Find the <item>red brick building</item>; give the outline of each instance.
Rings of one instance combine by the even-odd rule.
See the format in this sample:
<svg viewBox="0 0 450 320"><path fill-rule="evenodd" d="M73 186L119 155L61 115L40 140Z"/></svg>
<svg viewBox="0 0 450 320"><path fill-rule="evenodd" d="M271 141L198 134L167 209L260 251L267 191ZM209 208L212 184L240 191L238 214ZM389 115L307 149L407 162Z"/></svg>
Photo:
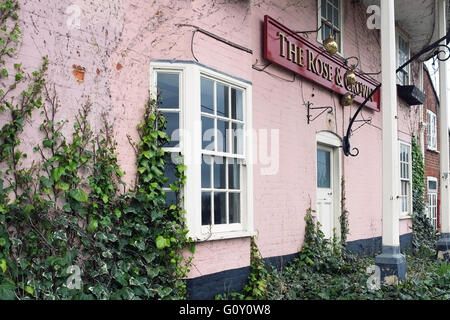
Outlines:
<svg viewBox="0 0 450 320"><path fill-rule="evenodd" d="M440 128L439 109L439 98L432 82L430 72L424 64L424 72L423 87L426 98L425 99L423 111L423 118L425 123L424 142L425 182L426 180L426 194L428 215L432 221L433 224L439 231L440 227L439 207L440 199L439 183L440 171L440 154L441 150L439 132Z"/></svg>

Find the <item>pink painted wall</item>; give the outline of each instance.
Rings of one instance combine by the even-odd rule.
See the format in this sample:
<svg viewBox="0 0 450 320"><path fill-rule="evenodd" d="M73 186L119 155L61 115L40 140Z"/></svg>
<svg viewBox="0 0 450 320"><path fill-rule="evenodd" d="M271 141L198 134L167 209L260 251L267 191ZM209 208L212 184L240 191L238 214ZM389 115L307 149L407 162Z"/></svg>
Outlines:
<svg viewBox="0 0 450 320"><path fill-rule="evenodd" d="M109 120L114 126L115 136L119 144L119 161L126 174L126 180L131 185L135 176L134 153L129 144L126 135L137 138L136 126L141 120L149 89L149 64L151 59L193 60L190 44L193 28L174 26L178 23L193 24L253 50L253 56L197 33L194 43L194 53L201 64L253 82L253 129L278 129L280 136L280 164L278 173L270 176L261 175L261 164L254 165L254 225L258 233L257 243L264 258L299 252L304 234L304 215L309 206L315 207L316 173L316 132L329 129L342 137L356 106L342 108L336 95L303 79L296 78L295 82L283 81L279 77L289 80L293 77L291 73L275 66L266 69L267 73L251 69L253 63L264 64L262 48L262 26L264 14L268 14L290 28L297 30L311 30L317 27L317 1L261 0L250 1L168 0L51 1L23 0L21 15L23 22L24 39L20 55L27 69L37 68L43 55L48 55L50 60L49 81L55 83L61 103L60 118L71 119L80 105L89 98L94 104L91 120L96 130L101 126L101 113L106 113ZM360 156L343 159L343 170L346 180L347 208L349 212L350 240L381 236L381 113L365 110L364 117L372 117L372 125L360 128L351 139L352 146L360 148ZM367 72L377 72L380 68L378 31L365 29L365 9L360 5L345 0L344 33L344 56L359 56L363 70ZM249 262L249 239L245 238L201 243L197 246L191 277L247 266ZM322 116L309 125L306 124L306 110L303 99L313 102L315 106L335 105L333 118ZM68 29L67 21L72 15L64 13L72 3L84 9L80 20L80 29ZM403 116L409 113L408 107L399 105L399 138L409 142L409 121ZM30 155L38 134L37 125L23 133L30 142L23 147ZM78 82L73 73L73 65L86 68L84 82ZM401 234L409 232L410 220L401 220Z"/></svg>

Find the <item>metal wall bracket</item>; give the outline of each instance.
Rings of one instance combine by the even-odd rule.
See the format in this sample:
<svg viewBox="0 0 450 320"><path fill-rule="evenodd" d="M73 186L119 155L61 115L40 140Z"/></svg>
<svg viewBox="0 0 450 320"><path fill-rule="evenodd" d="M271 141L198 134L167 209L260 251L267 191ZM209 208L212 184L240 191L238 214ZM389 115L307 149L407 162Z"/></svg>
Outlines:
<svg viewBox="0 0 450 320"><path fill-rule="evenodd" d="M404 69L408 65L412 62L418 59L423 55L433 50L433 56L440 61L445 61L450 59L450 48L448 45L450 38L450 29L446 35L424 48L413 56L396 70L396 74L397 73ZM343 138L343 151L345 156L351 156L356 157L359 153L358 148L352 148L350 142L350 138L352 131L352 127L355 122L358 115L366 104L381 87L381 83L376 86L376 87L358 108L350 121L347 129L346 134ZM441 42L445 41L444 44Z"/></svg>
<svg viewBox="0 0 450 320"><path fill-rule="evenodd" d="M326 111L328 110L328 113L331 114L333 113L333 107L329 106L319 107L312 107L313 104L309 101L305 104L307 108L307 123L309 124L319 117L321 115ZM312 116L310 112L312 111L310 110L322 110L320 113L313 118L311 118Z"/></svg>
<svg viewBox="0 0 450 320"><path fill-rule="evenodd" d="M353 129L351 130L351 134L352 134L362 127L367 124L371 124L372 122L372 118L368 118L370 119L356 120L355 119L354 123L363 123L356 128L357 129Z"/></svg>

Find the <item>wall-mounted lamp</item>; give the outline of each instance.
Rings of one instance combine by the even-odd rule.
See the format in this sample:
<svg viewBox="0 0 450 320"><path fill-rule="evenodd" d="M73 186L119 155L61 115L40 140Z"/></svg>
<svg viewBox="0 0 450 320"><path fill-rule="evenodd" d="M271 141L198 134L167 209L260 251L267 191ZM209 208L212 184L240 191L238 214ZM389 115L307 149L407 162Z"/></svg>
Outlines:
<svg viewBox="0 0 450 320"><path fill-rule="evenodd" d="M335 54L339 51L339 47L337 42L334 38L334 36L330 33L329 37L323 41L323 45L325 49L330 55L334 55Z"/></svg>
<svg viewBox="0 0 450 320"><path fill-rule="evenodd" d="M350 93L351 92L348 92L344 94L341 99L340 102L342 106L348 106L352 104L353 104L354 99L355 95Z"/></svg>
<svg viewBox="0 0 450 320"><path fill-rule="evenodd" d="M347 70L345 74L344 75L345 80L348 86L349 85L353 85L356 81L356 79L355 68L352 67L351 69Z"/></svg>

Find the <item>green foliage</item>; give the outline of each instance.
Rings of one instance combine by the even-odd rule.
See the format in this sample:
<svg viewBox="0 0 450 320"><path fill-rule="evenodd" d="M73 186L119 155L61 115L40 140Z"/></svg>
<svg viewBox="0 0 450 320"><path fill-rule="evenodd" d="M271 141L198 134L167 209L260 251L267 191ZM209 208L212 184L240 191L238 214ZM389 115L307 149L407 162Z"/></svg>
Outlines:
<svg viewBox="0 0 450 320"><path fill-rule="evenodd" d="M253 236L250 241L250 272L248 280L248 284L243 288L244 295L247 300L259 299L263 299L265 295L267 285L267 281L268 273L265 267L264 262L262 259L255 241Z"/></svg>
<svg viewBox="0 0 450 320"><path fill-rule="evenodd" d="M265 298L267 287L267 283L269 275L264 262L260 255L259 250L256 244L255 237L250 238L250 270L247 284L243 287L242 293L238 292L229 292L221 294L216 296L216 300L225 300L229 299L234 300L260 300Z"/></svg>
<svg viewBox="0 0 450 320"><path fill-rule="evenodd" d="M437 239L438 238L437 233L426 214L425 191L425 175L423 157L419 146L415 138L413 138L412 143L412 192L413 208L412 221L413 245L417 252L423 253L426 255L433 255Z"/></svg>
<svg viewBox="0 0 450 320"><path fill-rule="evenodd" d="M13 52L20 30L17 24L11 29L5 27L1 29L5 34L0 39L0 64L2 83L11 83L0 92L0 111L6 113L9 118L0 130L0 168L7 168L4 172L0 171L0 299L181 299L186 297L185 279L189 270L191 259L183 259L182 251L193 244L187 237L181 193L186 178L184 165L177 165L177 180L169 187L177 193L178 203L168 205L163 187L168 179L163 175L167 156L162 147L169 142L165 131L165 119L157 110L156 101L150 101L146 104L144 121L138 127L140 142L134 144L138 171L135 187L127 191L121 178L124 174L119 167L111 127L104 117L104 127L95 135L89 124L90 102L83 105L74 119L70 140L66 136L68 120L57 120L61 107L55 90L50 90L45 80L48 62L45 57L41 68L30 75L26 74L19 63L14 63L13 67L7 66L4 57ZM35 159L29 167L23 161L28 156L19 149L24 127L39 108L42 122L39 128L43 139L34 149ZM0 22L17 21L17 1L0 1ZM77 266L81 272L81 288L72 288L71 283L71 266ZM19 82L26 87L18 98L9 98ZM15 77L9 76L14 69Z"/></svg>
<svg viewBox="0 0 450 320"><path fill-rule="evenodd" d="M343 176L342 175L341 182L341 215L339 216L340 228L340 240L343 247L345 247L347 240L347 236L349 232L349 225L348 218L349 212L346 208L346 199L345 180Z"/></svg>
<svg viewBox="0 0 450 320"><path fill-rule="evenodd" d="M266 299L279 300L356 300L381 299L385 300L434 299L450 299L450 265L445 262L437 261L428 257L407 256L408 272L408 277L406 281L398 285L387 286L383 285L379 291L371 291L366 284L370 274L366 273L367 268L375 263L373 258L356 258L348 253L333 249L333 241L325 240L320 230L320 226L313 221L312 210L308 210L306 218L305 244L298 256L286 267L282 270L272 270L267 282Z"/></svg>

